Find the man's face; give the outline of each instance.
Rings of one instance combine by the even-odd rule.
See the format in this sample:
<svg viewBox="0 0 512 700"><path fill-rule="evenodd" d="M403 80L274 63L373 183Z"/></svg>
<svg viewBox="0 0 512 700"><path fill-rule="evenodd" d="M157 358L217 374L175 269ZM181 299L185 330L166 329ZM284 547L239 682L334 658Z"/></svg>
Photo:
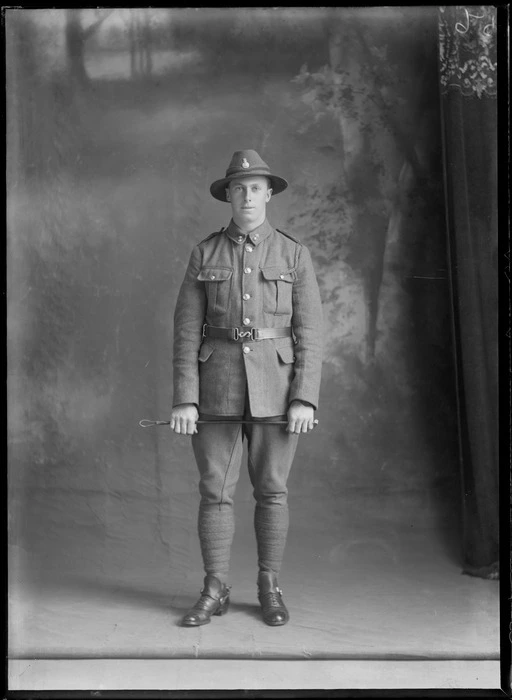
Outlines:
<svg viewBox="0 0 512 700"><path fill-rule="evenodd" d="M229 187L225 189L227 201L231 203L234 218L248 225L254 222L258 222L265 217L266 205L270 199L272 194L272 190L269 186L269 182L265 176L248 176L235 179L229 183Z"/></svg>

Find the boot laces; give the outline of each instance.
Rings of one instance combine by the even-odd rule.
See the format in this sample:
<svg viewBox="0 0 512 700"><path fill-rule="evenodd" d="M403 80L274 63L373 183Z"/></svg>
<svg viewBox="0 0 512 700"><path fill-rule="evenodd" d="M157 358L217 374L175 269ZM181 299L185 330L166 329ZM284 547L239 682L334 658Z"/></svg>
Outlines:
<svg viewBox="0 0 512 700"><path fill-rule="evenodd" d="M282 592L280 588L276 588L276 589L268 592L265 596L266 601L269 607L282 607L283 605L281 596Z"/></svg>
<svg viewBox="0 0 512 700"><path fill-rule="evenodd" d="M205 591L201 589L201 595L194 608L198 610L206 610L212 605L211 601L217 602L222 605L227 597L229 593L230 587L226 586L224 591L220 593L218 598L215 598L203 592Z"/></svg>
<svg viewBox="0 0 512 700"><path fill-rule="evenodd" d="M195 609L200 610L204 610L208 609L211 605L211 601L212 601L216 600L211 597L212 596L205 595L201 595L201 596L194 606Z"/></svg>

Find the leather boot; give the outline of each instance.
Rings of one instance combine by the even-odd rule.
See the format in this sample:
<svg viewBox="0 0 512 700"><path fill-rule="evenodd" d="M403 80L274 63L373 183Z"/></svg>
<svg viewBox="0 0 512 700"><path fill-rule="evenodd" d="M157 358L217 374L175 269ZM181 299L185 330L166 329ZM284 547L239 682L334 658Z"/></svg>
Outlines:
<svg viewBox="0 0 512 700"><path fill-rule="evenodd" d="M200 598L184 617L182 621L182 626L200 626L210 623L210 619L212 615L222 615L228 611L229 603L229 592L231 587L224 584L217 578L211 575L206 575Z"/></svg>
<svg viewBox="0 0 512 700"><path fill-rule="evenodd" d="M287 623L289 619L289 614L282 598L282 591L277 584L277 574L270 572L260 571L258 577L258 597L262 610L263 621L267 624L273 626L283 625Z"/></svg>

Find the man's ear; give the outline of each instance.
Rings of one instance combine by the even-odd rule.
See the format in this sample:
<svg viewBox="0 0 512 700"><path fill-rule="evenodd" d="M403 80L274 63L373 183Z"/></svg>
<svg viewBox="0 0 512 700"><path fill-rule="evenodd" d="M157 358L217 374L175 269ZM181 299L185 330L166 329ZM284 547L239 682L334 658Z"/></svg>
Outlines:
<svg viewBox="0 0 512 700"><path fill-rule="evenodd" d="M269 188L267 191L266 198L266 202L269 202L271 198L272 194L272 188Z"/></svg>

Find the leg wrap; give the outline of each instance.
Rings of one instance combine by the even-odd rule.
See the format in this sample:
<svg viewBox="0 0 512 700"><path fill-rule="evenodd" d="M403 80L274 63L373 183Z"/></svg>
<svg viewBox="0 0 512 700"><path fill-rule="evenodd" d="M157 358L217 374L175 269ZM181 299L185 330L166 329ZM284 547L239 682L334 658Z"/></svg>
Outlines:
<svg viewBox="0 0 512 700"><path fill-rule="evenodd" d="M258 564L260 571L272 571L279 574L283 558L286 542L289 523L289 514L287 502L279 505L267 506L256 505L254 515L254 524L257 543L258 559Z"/></svg>
<svg viewBox="0 0 512 700"><path fill-rule="evenodd" d="M234 513L231 505L219 504L205 505L201 504L199 509L198 526L198 531L205 573L227 576L229 571L230 551L234 533Z"/></svg>

